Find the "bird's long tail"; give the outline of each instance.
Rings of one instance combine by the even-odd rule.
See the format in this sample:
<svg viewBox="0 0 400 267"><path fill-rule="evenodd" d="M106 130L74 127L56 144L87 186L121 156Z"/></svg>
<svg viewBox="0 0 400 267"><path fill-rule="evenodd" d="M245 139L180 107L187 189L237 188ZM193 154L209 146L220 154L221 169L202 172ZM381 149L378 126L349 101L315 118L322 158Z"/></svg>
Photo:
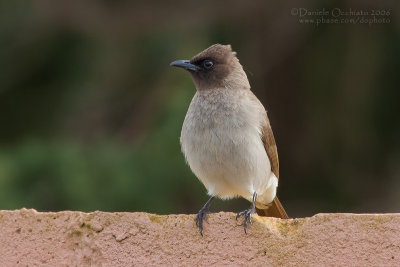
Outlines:
<svg viewBox="0 0 400 267"><path fill-rule="evenodd" d="M275 217L277 218L288 219L289 217L286 212L281 203L277 197L275 197L271 204L272 205L265 209L257 209L256 207L256 211L259 216Z"/></svg>

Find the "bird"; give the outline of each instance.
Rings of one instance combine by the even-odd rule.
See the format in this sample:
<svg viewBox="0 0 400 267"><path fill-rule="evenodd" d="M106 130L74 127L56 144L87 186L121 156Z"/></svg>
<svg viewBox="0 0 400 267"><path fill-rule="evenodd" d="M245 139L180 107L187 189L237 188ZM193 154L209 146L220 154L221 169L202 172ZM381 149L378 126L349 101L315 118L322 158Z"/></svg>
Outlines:
<svg viewBox="0 0 400 267"><path fill-rule="evenodd" d="M196 88L196 93L192 99L183 123L180 138L181 148L186 160L192 171L208 190L209 199L196 215L195 221L201 235L203 235L203 221L207 221L207 215L210 211L210 205L215 198L226 199L241 197L251 202L250 208L237 213L236 220L244 215L243 227L246 234L248 225L252 220L252 215L256 212L261 216L277 217L285 219L289 218L285 210L276 195L279 175L279 162L276 144L266 109L250 89L250 85L247 76L234 51L230 45L214 44L188 60L179 60L172 62L170 66L182 68L189 72Z"/></svg>

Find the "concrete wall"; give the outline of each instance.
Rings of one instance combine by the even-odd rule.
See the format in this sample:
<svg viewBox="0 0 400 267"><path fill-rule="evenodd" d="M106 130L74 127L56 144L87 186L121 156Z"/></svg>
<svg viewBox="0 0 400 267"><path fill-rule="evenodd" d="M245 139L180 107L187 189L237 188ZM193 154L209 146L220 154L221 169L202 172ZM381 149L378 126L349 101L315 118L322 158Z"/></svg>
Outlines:
<svg viewBox="0 0 400 267"><path fill-rule="evenodd" d="M22 209L14 211L0 211L0 266L31 266L35 265L46 266L91 266L194 265L220 265L291 266L400 266L400 214L319 214L309 218L283 220L272 218L262 218L255 215L246 235L241 224L243 219L236 221L234 213L216 213L209 216L209 223L205 223L204 236L199 235L194 223L194 215L158 215L143 213L114 213L98 212L88 213L67 211L54 213L42 213L31 210Z"/></svg>

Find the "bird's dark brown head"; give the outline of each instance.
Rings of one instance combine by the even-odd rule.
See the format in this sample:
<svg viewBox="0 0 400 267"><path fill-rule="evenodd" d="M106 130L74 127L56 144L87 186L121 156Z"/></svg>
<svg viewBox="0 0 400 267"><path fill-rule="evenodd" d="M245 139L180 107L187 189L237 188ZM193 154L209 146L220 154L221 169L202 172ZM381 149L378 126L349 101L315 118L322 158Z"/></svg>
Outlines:
<svg viewBox="0 0 400 267"><path fill-rule="evenodd" d="M223 87L232 88L249 89L250 87L245 73L236 56L236 52L233 52L231 46L229 45L214 44L205 50L196 55L190 60L179 60L173 62L169 65L186 69L191 75L197 89L200 90L214 89Z"/></svg>

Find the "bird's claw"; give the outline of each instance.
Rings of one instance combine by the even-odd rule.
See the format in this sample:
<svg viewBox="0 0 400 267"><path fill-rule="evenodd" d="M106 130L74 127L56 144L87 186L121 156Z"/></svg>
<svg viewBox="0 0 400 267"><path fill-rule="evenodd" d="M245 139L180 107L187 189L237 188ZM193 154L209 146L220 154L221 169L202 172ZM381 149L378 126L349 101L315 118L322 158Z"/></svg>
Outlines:
<svg viewBox="0 0 400 267"><path fill-rule="evenodd" d="M211 196L209 200L206 203L200 210L197 214L195 219L196 225L199 229L201 235L204 235L202 234L203 230L203 220L207 222L207 214L210 213L209 210L211 203L215 197L213 196Z"/></svg>
<svg viewBox="0 0 400 267"><path fill-rule="evenodd" d="M252 207L250 208L245 210L238 213L237 213L236 217L236 221L240 216L244 215L244 230L247 235L247 230L248 222L252 223L252 215L255 211L256 210Z"/></svg>
<svg viewBox="0 0 400 267"><path fill-rule="evenodd" d="M203 220L207 222L207 215L209 212L209 211L205 209L201 209L197 214L195 219L196 225L199 229L201 235L204 235L202 234L203 228Z"/></svg>

